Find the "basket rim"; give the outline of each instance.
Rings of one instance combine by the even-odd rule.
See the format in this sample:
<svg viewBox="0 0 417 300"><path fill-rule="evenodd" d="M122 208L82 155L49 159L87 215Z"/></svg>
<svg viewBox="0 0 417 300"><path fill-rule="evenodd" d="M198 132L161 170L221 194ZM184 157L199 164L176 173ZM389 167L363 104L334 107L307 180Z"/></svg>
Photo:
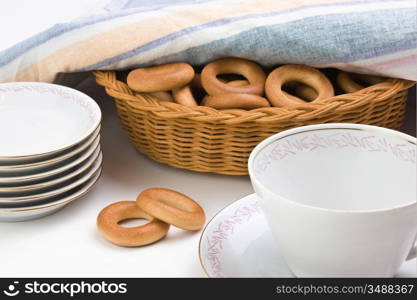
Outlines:
<svg viewBox="0 0 417 300"><path fill-rule="evenodd" d="M383 101L401 92L405 91L415 85L414 81L390 78L380 83L365 88L359 91L352 93L339 95L323 100L319 103L306 103L283 108L275 107L258 108L250 110L236 109L219 110L214 108L203 106L189 107L176 103L159 101L155 97L135 92L130 89L125 82L118 80L116 76L116 71L93 71L97 83L105 88L106 92L114 98L125 101L130 110L145 110L153 113L159 117L170 119L188 119L194 121L234 124L254 121L258 123L266 123L287 120L301 121L307 119L324 117L326 113L330 111L336 112L348 112L355 108L371 103L371 101ZM374 97L377 93L378 97Z"/></svg>

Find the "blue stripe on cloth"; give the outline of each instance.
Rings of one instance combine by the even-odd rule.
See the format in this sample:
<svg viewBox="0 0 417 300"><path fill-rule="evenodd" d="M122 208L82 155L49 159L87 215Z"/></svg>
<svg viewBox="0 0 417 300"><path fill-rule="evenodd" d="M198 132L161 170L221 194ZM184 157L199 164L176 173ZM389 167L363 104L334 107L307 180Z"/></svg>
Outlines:
<svg viewBox="0 0 417 300"><path fill-rule="evenodd" d="M57 24L49 29L40 33L1 52L0 53L0 67L3 67L28 51L50 40L68 32L87 26L117 18L126 16L154 11L165 8L160 6L156 7L153 7L145 9L143 8L119 11L110 15L109 14L97 16L92 16L82 20L68 23ZM359 5L364 3L387 2L393 0L362 0L362 1L335 3L337 4L323 4L300 7L298 9L313 7L338 6L353 5Z"/></svg>
<svg viewBox="0 0 417 300"><path fill-rule="evenodd" d="M399 37L397 32L403 32L408 24L413 28L411 19L415 17L415 13L407 8L398 10L389 9L377 11L366 11L368 12L317 16L282 24L259 27L225 39L214 41L196 48L202 50L196 52L199 54L187 54L194 51L190 49L183 51L184 55L178 54L172 55L183 61L194 63L197 59L204 63L208 61L208 56L214 53L224 55L229 55L253 58L252 53L260 52L260 49L268 49L276 45L278 41L286 41L288 47L293 47L297 50L301 44L306 50L302 52L289 51L274 56L291 60L298 60L303 56L308 56L312 58L305 61L311 62L334 61L339 60L348 54L359 57L358 51L375 51L381 47L380 55L385 48L394 49L391 41L387 40L388 36ZM257 19L285 14L292 11L296 11L317 6L306 6L283 11L277 11L259 14L254 14L218 20L200 25L189 27L148 43L124 53L85 67L78 71L85 71L104 68L118 62L151 50L162 45L171 43L176 39L193 32L197 32L212 27L220 26L247 19ZM363 46L352 50L349 43L352 39L348 26L354 28L357 22L364 24L359 27L362 32L373 27L375 32L381 27L377 24L385 24L381 26L389 30L377 35L377 39L373 37L374 32L358 35L358 38L369 38L374 39L363 42ZM411 36L414 40L407 48L413 46L415 42L415 31L411 31L409 37L400 37L398 43L409 42ZM396 22L402 19L393 15L398 11L405 12L407 19L403 20L400 28ZM331 42L340 40L344 43L338 46L330 44L318 45L324 39ZM265 55L271 56L271 53L264 53L258 57L258 61L265 61ZM174 60L163 58L156 60L160 63ZM293 36L302 37L306 41L301 41ZM332 22L332 26L328 26L327 22ZM319 6L335 6L328 4ZM296 27L302 28L301 30L293 29ZM223 49L229 47L229 52ZM347 50L340 54L343 48ZM376 21L374 17L381 18ZM342 23L345 28L340 28ZM393 23L386 26L389 22Z"/></svg>

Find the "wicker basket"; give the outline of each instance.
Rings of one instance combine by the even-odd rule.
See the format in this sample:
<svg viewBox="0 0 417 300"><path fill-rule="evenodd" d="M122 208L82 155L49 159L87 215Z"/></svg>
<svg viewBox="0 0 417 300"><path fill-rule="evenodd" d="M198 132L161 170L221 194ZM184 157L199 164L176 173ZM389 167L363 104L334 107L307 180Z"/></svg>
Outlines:
<svg viewBox="0 0 417 300"><path fill-rule="evenodd" d="M127 132L131 142L137 149L156 161L180 168L203 172L211 172L232 175L247 175L247 158L253 148L262 140L278 132L295 127L312 124L337 122L370 124L395 129L400 129L405 114L407 91L415 82L395 79L390 79L357 92L333 97L320 104L308 103L291 109L283 108L261 108L248 111L240 110L219 110L202 106L190 108L176 103L161 102L147 95L135 94L124 82L117 80L116 73L111 71L95 71L97 83L105 87L107 93L115 99L119 116L122 126Z"/></svg>

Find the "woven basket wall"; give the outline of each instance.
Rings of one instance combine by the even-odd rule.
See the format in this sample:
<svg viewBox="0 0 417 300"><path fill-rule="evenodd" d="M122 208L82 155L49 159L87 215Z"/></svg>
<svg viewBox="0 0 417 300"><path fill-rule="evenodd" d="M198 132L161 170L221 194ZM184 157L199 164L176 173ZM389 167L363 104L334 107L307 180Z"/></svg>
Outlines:
<svg viewBox="0 0 417 300"><path fill-rule="evenodd" d="M406 105L407 89L414 85L414 82L395 79L390 79L354 93L335 96L319 104L309 103L293 108L261 108L248 111L242 110L219 110L202 106L190 108L176 103L161 102L147 95L135 94L124 82L117 80L115 72L109 71L94 71L98 84L104 86L107 93L114 98L122 126L128 134L131 142L137 149L156 161L180 168L203 172L211 172L232 175L247 175L247 160L252 149L262 140L278 132L299 126L322 123L358 123L375 125L399 130L403 121Z"/></svg>

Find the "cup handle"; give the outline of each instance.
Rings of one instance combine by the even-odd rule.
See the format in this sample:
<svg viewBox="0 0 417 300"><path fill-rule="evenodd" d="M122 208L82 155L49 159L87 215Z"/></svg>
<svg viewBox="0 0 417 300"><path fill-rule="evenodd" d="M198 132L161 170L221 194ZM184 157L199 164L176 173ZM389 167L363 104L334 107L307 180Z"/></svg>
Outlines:
<svg viewBox="0 0 417 300"><path fill-rule="evenodd" d="M406 261L413 259L417 257L417 244L416 242L410 251L409 255L407 256Z"/></svg>

